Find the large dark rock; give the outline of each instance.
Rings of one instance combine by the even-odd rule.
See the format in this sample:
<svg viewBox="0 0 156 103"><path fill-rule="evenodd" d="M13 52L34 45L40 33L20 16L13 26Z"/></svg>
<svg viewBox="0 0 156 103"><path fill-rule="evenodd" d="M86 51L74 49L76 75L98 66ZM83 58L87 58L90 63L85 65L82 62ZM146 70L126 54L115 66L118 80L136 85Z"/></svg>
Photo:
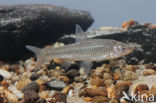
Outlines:
<svg viewBox="0 0 156 103"><path fill-rule="evenodd" d="M156 26L154 25L153 24L153 28L151 24L146 25L144 24L135 24L137 25L130 26L127 30L123 32L118 29L108 29L100 30L102 29L91 30L87 32L86 32L89 38L99 38L108 39L112 39L126 43L133 46L135 48L134 52L126 56L125 60L130 64L148 63L156 63ZM67 37L65 36L61 38L60 37L60 41L65 43L67 44L71 43L75 41L74 39L74 35L71 35Z"/></svg>
<svg viewBox="0 0 156 103"><path fill-rule="evenodd" d="M80 24L85 31L93 22L94 21L92 17L89 12L76 10L70 10L63 7L56 6L50 5L43 5L35 4L33 5L24 5L4 6L0 6L0 60L4 60L8 61L17 60L25 57L25 54L30 53L29 51L25 49L25 45L34 45L40 47L42 47L48 44L55 42L58 38L64 34L68 34L76 32L75 31L75 24Z"/></svg>

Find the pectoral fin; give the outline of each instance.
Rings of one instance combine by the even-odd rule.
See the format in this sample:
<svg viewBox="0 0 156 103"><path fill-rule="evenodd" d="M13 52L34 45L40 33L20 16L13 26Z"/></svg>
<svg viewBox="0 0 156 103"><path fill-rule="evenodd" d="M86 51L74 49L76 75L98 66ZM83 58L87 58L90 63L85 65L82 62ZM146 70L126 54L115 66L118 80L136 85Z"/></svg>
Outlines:
<svg viewBox="0 0 156 103"><path fill-rule="evenodd" d="M81 61L80 68L80 72L79 70L80 74L85 75L89 74L93 64L92 62L83 61L82 63Z"/></svg>
<svg viewBox="0 0 156 103"><path fill-rule="evenodd" d="M82 40L87 39L87 36L85 32L84 32L80 26L81 25L76 24L76 42L78 42Z"/></svg>

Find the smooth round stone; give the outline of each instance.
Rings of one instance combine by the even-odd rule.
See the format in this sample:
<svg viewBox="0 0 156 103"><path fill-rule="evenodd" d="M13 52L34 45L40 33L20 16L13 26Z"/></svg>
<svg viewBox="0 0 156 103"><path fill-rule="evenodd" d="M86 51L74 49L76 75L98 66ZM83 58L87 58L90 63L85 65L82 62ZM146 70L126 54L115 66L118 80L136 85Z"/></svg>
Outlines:
<svg viewBox="0 0 156 103"><path fill-rule="evenodd" d="M39 91L39 87L38 83L34 82L32 82L28 84L21 90L24 92L28 90L35 90L33 91L37 92Z"/></svg>
<svg viewBox="0 0 156 103"><path fill-rule="evenodd" d="M51 89L58 90L62 90L66 85L64 82L56 79L54 79L50 80L48 83L47 81L47 86Z"/></svg>
<svg viewBox="0 0 156 103"><path fill-rule="evenodd" d="M4 80L4 78L1 74L0 77L0 82Z"/></svg>
<svg viewBox="0 0 156 103"><path fill-rule="evenodd" d="M39 75L37 73L33 73L30 77L31 80L33 81L39 78Z"/></svg>

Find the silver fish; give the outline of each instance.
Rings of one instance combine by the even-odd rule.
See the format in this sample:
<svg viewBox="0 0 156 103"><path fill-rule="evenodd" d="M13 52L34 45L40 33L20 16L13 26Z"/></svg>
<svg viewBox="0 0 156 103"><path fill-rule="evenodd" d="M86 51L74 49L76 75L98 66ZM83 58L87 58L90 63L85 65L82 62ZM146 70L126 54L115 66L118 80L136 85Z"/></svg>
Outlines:
<svg viewBox="0 0 156 103"><path fill-rule="evenodd" d="M41 49L36 47L27 45L26 48L35 53L37 57L37 64L36 68L39 68L45 61L49 61L55 58L64 59L62 60L71 61L82 61L81 66L85 68L85 72L88 73L89 73L93 61L97 61L98 62L100 61L112 59L121 57L130 53L133 51L133 47L115 40L107 39L88 39L86 35L78 24L76 24L76 43L71 44L56 48L53 47L49 48L45 48Z"/></svg>

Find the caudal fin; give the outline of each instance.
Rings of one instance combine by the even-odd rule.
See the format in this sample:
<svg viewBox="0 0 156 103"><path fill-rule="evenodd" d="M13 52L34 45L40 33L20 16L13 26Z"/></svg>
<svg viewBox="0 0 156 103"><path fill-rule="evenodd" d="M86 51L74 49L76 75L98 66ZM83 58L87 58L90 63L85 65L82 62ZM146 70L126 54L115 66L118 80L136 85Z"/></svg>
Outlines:
<svg viewBox="0 0 156 103"><path fill-rule="evenodd" d="M44 63L45 59L45 57L41 49L34 46L26 45L26 48L34 53L35 53L37 60L37 64L35 68L35 69L39 69L42 64Z"/></svg>

